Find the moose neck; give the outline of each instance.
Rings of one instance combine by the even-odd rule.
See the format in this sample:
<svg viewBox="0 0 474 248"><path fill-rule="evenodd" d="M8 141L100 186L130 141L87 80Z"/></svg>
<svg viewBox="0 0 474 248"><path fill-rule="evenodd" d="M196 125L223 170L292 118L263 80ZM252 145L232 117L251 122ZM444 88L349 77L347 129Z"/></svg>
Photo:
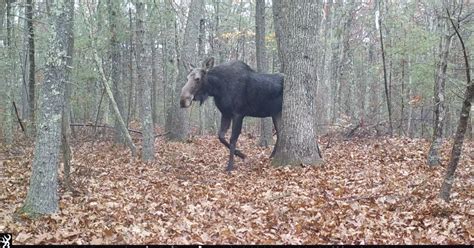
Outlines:
<svg viewBox="0 0 474 248"><path fill-rule="evenodd" d="M220 96L219 92L221 87L220 87L218 78L210 73L207 76L206 92L207 92L209 96L216 97Z"/></svg>

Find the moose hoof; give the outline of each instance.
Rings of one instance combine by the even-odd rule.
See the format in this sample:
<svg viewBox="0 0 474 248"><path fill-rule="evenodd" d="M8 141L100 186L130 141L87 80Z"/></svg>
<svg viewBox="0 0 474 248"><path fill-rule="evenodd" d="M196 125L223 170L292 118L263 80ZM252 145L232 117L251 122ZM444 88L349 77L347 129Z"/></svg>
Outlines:
<svg viewBox="0 0 474 248"><path fill-rule="evenodd" d="M227 173L228 174L230 175L232 170L233 170L233 166L232 165L228 165L225 170Z"/></svg>

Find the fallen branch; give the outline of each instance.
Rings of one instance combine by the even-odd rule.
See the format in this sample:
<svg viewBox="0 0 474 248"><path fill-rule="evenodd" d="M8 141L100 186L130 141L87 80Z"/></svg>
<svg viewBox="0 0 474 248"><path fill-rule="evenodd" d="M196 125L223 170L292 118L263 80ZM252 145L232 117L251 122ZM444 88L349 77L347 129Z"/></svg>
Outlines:
<svg viewBox="0 0 474 248"><path fill-rule="evenodd" d="M89 123L83 124L85 123L71 123L70 126L73 127L98 127L102 128L115 129L115 127L110 126L102 124L103 125L96 125ZM142 132L137 130L132 129L128 129L128 131L133 133L142 134ZM169 133L170 132L168 132L164 133L155 135L155 138L161 136L163 136Z"/></svg>
<svg viewBox="0 0 474 248"><path fill-rule="evenodd" d="M114 129L116 128L111 126L105 125L96 125L88 123L87 124L81 123L71 123L70 126L73 127L98 127L105 128ZM135 130L131 129L128 129L129 132L138 133L138 134L142 134L142 132L140 131Z"/></svg>

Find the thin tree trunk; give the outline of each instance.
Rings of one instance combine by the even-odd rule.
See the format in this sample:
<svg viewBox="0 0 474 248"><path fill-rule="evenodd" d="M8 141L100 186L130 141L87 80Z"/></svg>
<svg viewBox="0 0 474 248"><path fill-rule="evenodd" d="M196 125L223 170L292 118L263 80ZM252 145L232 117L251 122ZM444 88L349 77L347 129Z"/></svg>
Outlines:
<svg viewBox="0 0 474 248"><path fill-rule="evenodd" d="M130 69L129 80L130 82L128 94L129 94L128 102L128 106L126 124L127 128L129 124L132 118L133 118L132 113L133 101L135 89L133 79L133 56L134 52L133 39L133 34L132 29L133 31L132 20L132 11L130 7L129 10L129 28L130 32L129 43L129 71Z"/></svg>
<svg viewBox="0 0 474 248"><path fill-rule="evenodd" d="M471 105L474 98L474 84L471 78L468 53L461 35L459 32L458 28L454 23L450 15L449 10L447 10L448 17L452 25L461 44L465 65L467 87L464 95L464 99L461 110L460 118L457 129L452 150L449 164L445 178L440 191L440 196L444 201L449 201L452 185L454 181L454 177L461 155L464 138L466 131L469 119L470 119Z"/></svg>
<svg viewBox="0 0 474 248"><path fill-rule="evenodd" d="M158 79L157 81L158 75L156 61L157 54L157 50L155 38L151 35L152 37L150 42L151 46L151 70L151 96L152 94L151 101L152 116L153 122L153 126L154 126L159 123L158 122L158 115L159 117L158 109L157 104L158 106L157 100L158 102L158 89L157 91L158 83Z"/></svg>
<svg viewBox="0 0 474 248"><path fill-rule="evenodd" d="M71 149L69 144L70 130L70 118L71 106L70 102L71 92L71 75L73 67L74 35L73 31L74 27L74 1L68 1L68 4L72 4L68 8L66 28L67 44L68 45L67 50L65 85L64 104L63 108L62 125L61 132L62 130L62 143L61 148L63 156L64 164L64 185L67 190L72 191L72 187L70 179L71 153Z"/></svg>
<svg viewBox="0 0 474 248"><path fill-rule="evenodd" d="M29 112L28 110L29 115L28 119L30 124L29 129L29 134L32 136L35 132L35 72L35 47L34 38L33 15L33 0L27 0L26 7L26 12L28 35L28 55L29 67L28 72L29 70L28 85L28 106Z"/></svg>
<svg viewBox="0 0 474 248"><path fill-rule="evenodd" d="M446 112L445 99L445 91L446 73L447 69L448 61L449 50L451 45L452 35L448 34L449 30L447 20L443 30L444 33L441 39L441 47L439 61L439 65L435 83L434 102L434 109L435 116L433 137L428 156L427 162L429 166L436 166L441 164L439 156L439 150L442 144L443 133L443 129L445 121Z"/></svg>
<svg viewBox="0 0 474 248"><path fill-rule="evenodd" d="M93 52L93 58L105 91L111 103L112 109L113 107L113 112L115 119L119 121L120 129L127 145L131 151L133 157L136 155L136 148L131 138L126 125L121 115L116 102L113 95L111 88L112 83L110 81L107 77L104 70L102 61L98 54L97 47L97 42L95 38L92 33L92 24L89 20L88 23L85 25L88 30L89 36L90 41Z"/></svg>
<svg viewBox="0 0 474 248"><path fill-rule="evenodd" d="M407 99L410 99L412 95L412 81L411 62L411 57L412 56L408 55L408 69L407 67L408 75L408 92ZM408 112L407 133L408 137L412 138L412 127L413 111L414 113L412 104L408 104Z"/></svg>
<svg viewBox="0 0 474 248"><path fill-rule="evenodd" d="M113 94L115 99L121 116L124 116L123 97L121 93L119 85L120 81L120 68L119 70L120 62L120 48L119 43L117 39L117 27L116 27L118 20L117 13L120 13L119 2L112 0L108 0L107 3L109 21L110 35L110 40L109 51L111 67L110 78L111 78L112 88ZM115 138L117 142L124 143L125 140L120 129L120 124L118 120L114 117L115 134ZM113 110L113 105L109 107Z"/></svg>
<svg viewBox="0 0 474 248"><path fill-rule="evenodd" d="M11 1L7 1L6 14L6 29L7 31L6 38L7 60L11 60L6 65L7 71L10 73L6 73L5 77L6 81L5 96L3 106L5 106L3 132L5 139L6 144L13 144L13 109L11 104L13 101L13 94L12 90L13 84L13 67L14 61L11 61L14 53L14 49L12 43L12 10Z"/></svg>
<svg viewBox="0 0 474 248"><path fill-rule="evenodd" d="M377 1L378 6L378 10L379 16L375 17L378 18L377 23L378 23L377 28L379 31L379 35L381 48L381 52L383 67L384 84L385 90L386 101L389 119L389 135L392 136L393 132L392 116L391 103L391 97L390 95L388 82L387 75L386 63L384 45L383 41L382 28L382 13L380 5L382 4L382 1L378 2Z"/></svg>

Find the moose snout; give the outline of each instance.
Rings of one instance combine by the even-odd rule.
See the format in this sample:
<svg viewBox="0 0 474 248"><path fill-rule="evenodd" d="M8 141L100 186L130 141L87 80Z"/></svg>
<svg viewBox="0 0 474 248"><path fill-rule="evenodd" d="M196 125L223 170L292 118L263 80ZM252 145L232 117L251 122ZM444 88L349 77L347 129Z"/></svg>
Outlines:
<svg viewBox="0 0 474 248"><path fill-rule="evenodd" d="M191 105L193 96L192 95L188 95L184 96L182 95L180 99L180 104L181 108L187 108Z"/></svg>

